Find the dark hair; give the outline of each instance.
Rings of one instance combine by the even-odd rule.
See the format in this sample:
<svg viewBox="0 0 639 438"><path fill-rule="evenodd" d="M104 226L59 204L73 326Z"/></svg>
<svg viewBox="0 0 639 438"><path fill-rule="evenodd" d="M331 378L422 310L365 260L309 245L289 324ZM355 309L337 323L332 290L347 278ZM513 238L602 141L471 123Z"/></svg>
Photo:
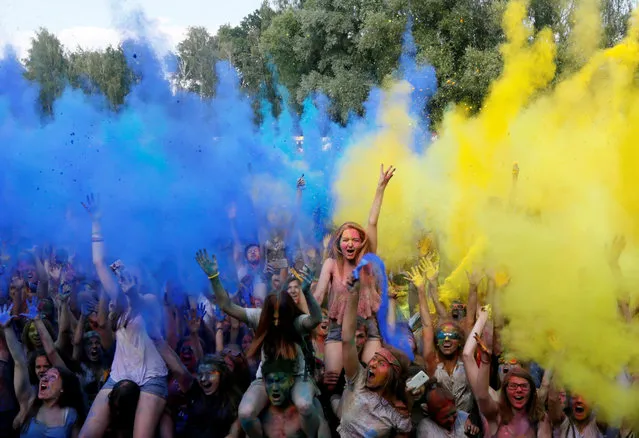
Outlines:
<svg viewBox="0 0 639 438"><path fill-rule="evenodd" d="M295 374L295 367L296 363L294 360L279 358L277 359L268 359L262 363L262 373L264 377L271 373L282 372L288 374L292 376Z"/></svg>
<svg viewBox="0 0 639 438"><path fill-rule="evenodd" d="M85 413L84 400L79 381L75 374L65 368L57 367L53 367L50 369L56 369L59 373L62 380L62 391L57 403L60 408L71 408L75 410L77 414L76 424L80 425L84 423ZM33 401L21 425L23 433L27 430L32 419L36 417L43 404L42 400L36 397Z"/></svg>
<svg viewBox="0 0 639 438"><path fill-rule="evenodd" d="M237 413L243 393L233 375L227 366L224 358L218 355L207 354L199 361L198 366L203 365L207 365L211 366L220 373L219 386L214 395L221 401L219 408L228 412Z"/></svg>
<svg viewBox="0 0 639 438"><path fill-rule="evenodd" d="M110 426L116 431L132 431L134 426L135 416L140 394L140 388L135 382L128 380L121 380L116 383L108 396L108 401L110 413Z"/></svg>
<svg viewBox="0 0 639 438"><path fill-rule="evenodd" d="M250 249L255 247L261 250L261 248L259 244L255 243L250 243L244 247L244 255L246 260L248 257L248 253Z"/></svg>
<svg viewBox="0 0 639 438"><path fill-rule="evenodd" d="M297 355L296 344L301 346L302 340L300 335L294 326L294 321L301 313L286 290L281 290L275 293L268 295L264 301L260 318L254 339L247 353L247 357L251 358L256 356L263 350L266 358L271 359L283 358L288 359L294 359Z"/></svg>
<svg viewBox="0 0 639 438"><path fill-rule="evenodd" d="M28 353L28 370L30 383L33 385L37 385L39 381L39 377L37 375L35 371L35 363L37 358L42 356L47 358L50 365L52 365L46 353L43 349L38 349Z"/></svg>
<svg viewBox="0 0 639 438"><path fill-rule="evenodd" d="M526 404L525 409L528 418L531 424L535 425L543 419L544 412L539 409L537 401L537 389L534 381L531 375L527 371L520 367L517 367L512 369L505 375L502 390L499 405L501 421L502 424L509 424L513 417L512 406L507 395L507 387L510 381L514 377L524 379L529 383L530 389L529 398Z"/></svg>
<svg viewBox="0 0 639 438"><path fill-rule="evenodd" d="M411 412L412 408L412 401L408 398L406 390L406 382L410 365L410 361L404 353L394 347L385 344L383 347L390 351L398 361L400 365L400 369L399 374L393 366L389 367L389 375L386 383L382 386L381 395L390 398L394 401L394 407L400 411L406 411ZM405 408L400 408L402 403Z"/></svg>

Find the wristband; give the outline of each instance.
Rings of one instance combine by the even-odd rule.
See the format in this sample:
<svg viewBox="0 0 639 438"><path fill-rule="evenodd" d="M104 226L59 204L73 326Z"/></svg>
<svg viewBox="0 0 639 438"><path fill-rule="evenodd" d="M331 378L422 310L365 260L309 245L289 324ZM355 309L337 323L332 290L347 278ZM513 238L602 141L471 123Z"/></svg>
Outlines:
<svg viewBox="0 0 639 438"><path fill-rule="evenodd" d="M218 277L219 275L219 273L220 272L216 273L210 276L208 276L209 279L213 279Z"/></svg>

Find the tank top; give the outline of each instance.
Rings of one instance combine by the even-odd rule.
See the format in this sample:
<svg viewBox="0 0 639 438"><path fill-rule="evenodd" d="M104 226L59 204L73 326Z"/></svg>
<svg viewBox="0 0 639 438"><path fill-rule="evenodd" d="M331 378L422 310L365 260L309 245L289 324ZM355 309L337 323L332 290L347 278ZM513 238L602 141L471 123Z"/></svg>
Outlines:
<svg viewBox="0 0 639 438"><path fill-rule="evenodd" d="M141 387L153 378L168 376L168 370L164 361L158 352L153 342L148 335L141 315L134 317L125 327L121 322L125 320L126 314L119 321L120 328L116 330L116 345L115 354L111 370L110 378L116 382L123 380L131 380Z"/></svg>
<svg viewBox="0 0 639 438"><path fill-rule="evenodd" d="M337 321L337 324L341 325L350 293L345 282L348 273L344 271L344 279L340 278L336 260L331 274L331 279L328 292L328 300L329 318ZM358 316L367 319L374 315L379 309L381 302L381 297L375 288L373 281L367 284L362 283L358 305Z"/></svg>
<svg viewBox="0 0 639 438"><path fill-rule="evenodd" d="M64 425L55 427L50 427L36 420L36 417L32 418L27 428L20 434L21 438L70 438L72 435L73 427L77 420L77 412L72 408L67 408L65 414L65 420Z"/></svg>
<svg viewBox="0 0 639 438"><path fill-rule="evenodd" d="M451 376L445 369L443 363L439 362L433 376L447 389L453 394L457 409L467 412L471 411L474 405L474 398L465 372L465 368L462 361L458 361Z"/></svg>

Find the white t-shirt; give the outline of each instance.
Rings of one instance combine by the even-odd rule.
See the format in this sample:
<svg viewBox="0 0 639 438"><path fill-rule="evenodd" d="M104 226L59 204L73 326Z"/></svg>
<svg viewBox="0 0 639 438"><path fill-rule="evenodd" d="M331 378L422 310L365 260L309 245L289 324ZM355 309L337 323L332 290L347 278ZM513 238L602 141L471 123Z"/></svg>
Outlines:
<svg viewBox="0 0 639 438"><path fill-rule="evenodd" d="M116 330L116 347L114 359L112 364L110 378L114 381L131 380L141 387L150 380L157 377L164 377L168 376L168 370L164 361L147 333L142 317L138 315L128 322L126 327L122 326ZM121 320L126 318L126 314Z"/></svg>
<svg viewBox="0 0 639 438"><path fill-rule="evenodd" d="M466 438L465 427L466 420L468 419L468 413L458 410L456 421L454 425L453 431L450 432L440 426L430 419L429 418L425 418L420 421L417 427L417 438Z"/></svg>
<svg viewBox="0 0 639 438"><path fill-rule="evenodd" d="M412 427L411 418L400 414L390 403L374 392L365 387L366 371L360 364L358 372L352 380L346 378L346 386L342 396L342 414L338 432L341 438L367 438L373 436L380 438L389 437L394 433L409 433Z"/></svg>
<svg viewBox="0 0 639 438"><path fill-rule="evenodd" d="M257 330L262 312L262 309L246 308L247 321L247 325L254 330ZM300 346L296 344L296 350L297 362L295 368L295 376L303 376L306 368L305 360L303 352ZM303 321L311 317L306 314L299 316L295 319L294 324L295 329L301 334L309 332L304 327ZM262 349L261 356L261 360L255 377L258 379L262 379L262 363L265 359L264 351ZM279 327L274 329L280 329Z"/></svg>

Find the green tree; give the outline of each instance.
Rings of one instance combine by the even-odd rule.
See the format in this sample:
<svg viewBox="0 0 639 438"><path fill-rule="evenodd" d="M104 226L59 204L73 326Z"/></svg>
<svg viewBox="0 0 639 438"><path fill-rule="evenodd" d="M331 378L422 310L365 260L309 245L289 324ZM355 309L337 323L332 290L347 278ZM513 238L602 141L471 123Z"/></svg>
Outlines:
<svg viewBox="0 0 639 438"><path fill-rule="evenodd" d="M31 46L28 51L28 56L24 61L26 68L25 77L30 80L38 83L40 87L39 99L43 112L50 115L53 113L53 107L55 99L61 95L67 83L67 63L62 45L57 37L44 28L40 28L35 37L31 39Z"/></svg>
<svg viewBox="0 0 639 438"><path fill-rule="evenodd" d="M88 51L80 48L75 52L70 54L68 58L69 74L69 81L72 86L82 88L87 94L102 93L107 99L111 108L116 111L124 102L126 96L135 80L134 74L128 67L122 47L114 48L110 46L104 51Z"/></svg>
<svg viewBox="0 0 639 438"><path fill-rule="evenodd" d="M210 97L214 95L216 81L215 64L218 59L215 40L204 27L190 27L187 33L187 37L177 45L178 69L176 77L178 86L184 89L197 93L203 97Z"/></svg>

